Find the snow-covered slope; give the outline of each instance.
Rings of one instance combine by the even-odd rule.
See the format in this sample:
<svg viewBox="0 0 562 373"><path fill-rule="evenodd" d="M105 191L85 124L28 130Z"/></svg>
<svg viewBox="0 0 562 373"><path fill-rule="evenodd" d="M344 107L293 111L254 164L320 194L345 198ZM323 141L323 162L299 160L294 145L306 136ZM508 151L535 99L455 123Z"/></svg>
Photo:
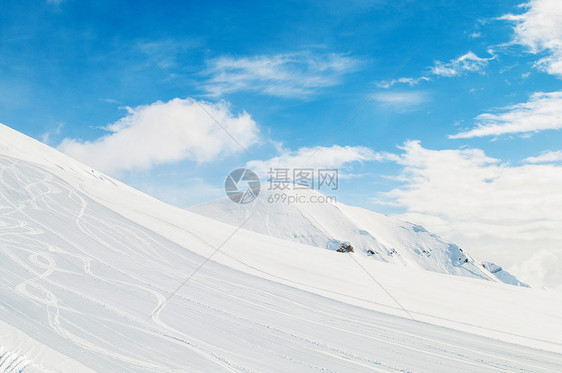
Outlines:
<svg viewBox="0 0 562 373"><path fill-rule="evenodd" d="M302 371L355 372L558 372L562 370L562 296L557 293L391 265L356 254L342 254L247 231L164 204L102 174L0 124L0 371L125 372L298 372Z"/></svg>
<svg viewBox="0 0 562 373"><path fill-rule="evenodd" d="M529 287L528 285L520 281L513 275L499 266L494 263L490 262L483 262L482 265L491 273L503 282L509 284L519 286Z"/></svg>
<svg viewBox="0 0 562 373"><path fill-rule="evenodd" d="M505 280L512 284L522 284L513 277L496 277L482 264L476 261L463 249L427 231L421 226L402 221L362 208L348 206L342 203L328 203L323 195L317 191L309 189L298 189L274 190L264 187L254 204L235 204L227 198L223 198L191 207L190 211L237 226L246 221L244 228L252 231L309 245L336 250L341 242L349 242L356 251L369 255L372 259L435 272L494 280ZM282 194L283 198L277 198Z"/></svg>

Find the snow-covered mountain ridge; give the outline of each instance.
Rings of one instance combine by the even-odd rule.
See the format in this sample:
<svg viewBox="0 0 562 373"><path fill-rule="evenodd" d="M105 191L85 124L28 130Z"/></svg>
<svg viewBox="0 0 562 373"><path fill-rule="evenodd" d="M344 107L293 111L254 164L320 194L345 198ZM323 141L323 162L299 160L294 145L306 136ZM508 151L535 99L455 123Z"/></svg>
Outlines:
<svg viewBox="0 0 562 373"><path fill-rule="evenodd" d="M407 267L427 270L441 273L478 278L495 281L499 280L514 285L524 285L514 277L505 276L506 272L500 268L492 273L484 264L477 261L459 246L447 241L417 225L392 218L363 208L349 206L339 202L331 203L318 191L301 187L297 189L289 188L282 191L285 199L274 198L281 192L268 188L265 183L256 201L249 204L236 204L226 197L192 207L187 210L239 227L245 220L244 228L256 232L308 245L336 250L341 242L349 242L354 249L379 261L393 263Z"/></svg>

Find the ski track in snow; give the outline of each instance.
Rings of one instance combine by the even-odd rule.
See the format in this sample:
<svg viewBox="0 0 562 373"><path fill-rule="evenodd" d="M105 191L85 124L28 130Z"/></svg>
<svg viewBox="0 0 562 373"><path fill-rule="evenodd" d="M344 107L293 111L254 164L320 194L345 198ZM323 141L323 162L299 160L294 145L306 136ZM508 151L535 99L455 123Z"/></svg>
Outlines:
<svg viewBox="0 0 562 373"><path fill-rule="evenodd" d="M562 372L561 355L511 344L356 307L237 271L210 261L177 295L164 304L167 297L187 275L203 262L203 258L128 220L93 201L44 169L0 155L0 266L2 281L0 288L0 317L39 341L97 371L171 372L191 371L260 372L267 371L388 372ZM23 371L32 357L0 349L0 372Z"/></svg>

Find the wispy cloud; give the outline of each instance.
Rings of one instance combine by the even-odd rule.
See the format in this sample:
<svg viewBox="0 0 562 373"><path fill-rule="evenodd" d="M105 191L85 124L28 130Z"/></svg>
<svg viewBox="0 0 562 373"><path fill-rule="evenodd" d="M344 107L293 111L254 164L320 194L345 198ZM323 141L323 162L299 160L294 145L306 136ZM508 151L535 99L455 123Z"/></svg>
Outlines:
<svg viewBox="0 0 562 373"><path fill-rule="evenodd" d="M161 65L167 69L173 69L174 74L181 73L183 67L184 67L186 56L193 51L193 49L201 46L200 42L197 38L183 39L170 39L141 40L132 45L135 50L143 53L156 60ZM149 59L145 62L152 64Z"/></svg>
<svg viewBox="0 0 562 373"><path fill-rule="evenodd" d="M373 98L380 103L391 108L398 110L409 110L414 109L420 106L420 105L429 101L429 93L422 91L387 91L383 92L380 92L374 95Z"/></svg>
<svg viewBox="0 0 562 373"><path fill-rule="evenodd" d="M50 129L44 133L41 137L41 141L47 145L51 145L52 137L60 135L61 131L64 126L64 124L63 123L59 123L55 128Z"/></svg>
<svg viewBox="0 0 562 373"><path fill-rule="evenodd" d="M361 146L344 146L334 145L330 147L316 146L318 147L304 147L297 150L281 149L281 154L268 160L255 160L247 163L247 167L254 170L264 177L271 168L289 169L308 168L316 169L327 168L341 168L348 169L355 163L359 162L378 161L385 159L385 154L375 152L369 148Z"/></svg>
<svg viewBox="0 0 562 373"><path fill-rule="evenodd" d="M526 134L546 130L562 129L562 91L548 93L538 92L533 94L528 102L518 104L499 109L497 114L491 113L486 113L479 115L476 119L476 127L471 129L448 137L452 139L492 136L498 136L508 134Z"/></svg>
<svg viewBox="0 0 562 373"><path fill-rule="evenodd" d="M219 96L229 93L240 91L253 91L272 96L305 98L316 93L322 88L340 84L344 75L356 70L359 65L359 61L349 56L340 54L316 54L308 52L257 56L236 58L232 57L221 57L208 61L208 68L205 73L209 77L202 87L212 96Z"/></svg>
<svg viewBox="0 0 562 373"><path fill-rule="evenodd" d="M228 103L222 102L215 104L177 98L167 102L158 101L152 104L127 109L127 115L116 122L106 127L108 134L93 141L83 141L79 139L64 139L58 149L104 172L111 174L126 170L147 169L157 165L184 160L192 160L198 162L208 162L243 151L240 145L247 148L259 140L259 129L250 115L244 112L235 116L231 111ZM215 119L237 140L238 144L215 123Z"/></svg>
<svg viewBox="0 0 562 373"><path fill-rule="evenodd" d="M382 88L389 88L397 84L407 84L411 86L419 84L420 82L432 80L432 77L453 77L461 75L468 72L482 72L489 62L495 58L491 50L489 52L493 56L486 58L477 56L476 54L470 51L463 55L447 62L435 61L434 65L427 68L428 70L427 74L416 78L405 77L377 83L378 86Z"/></svg>
<svg viewBox="0 0 562 373"><path fill-rule="evenodd" d="M384 81L377 83L377 86L381 88L389 88L395 85L400 83L403 84L407 84L411 86L417 85L419 83L423 81L427 81L432 80L428 77L426 76L422 76L417 78L412 78L402 77L397 79L393 79L388 81Z"/></svg>
<svg viewBox="0 0 562 373"><path fill-rule="evenodd" d="M487 58L482 58L471 52L469 52L461 56L446 63L438 61L435 64L430 70L430 74L440 76L451 77L460 75L465 72L477 72L483 70L483 69L493 57Z"/></svg>
<svg viewBox="0 0 562 373"><path fill-rule="evenodd" d="M547 56L537 61L536 65L539 69L562 78L562 3L558 0L532 0L527 3L520 6L528 11L519 15L510 14L498 18L515 23L514 29L515 35L511 43L526 46L531 54L546 53Z"/></svg>
<svg viewBox="0 0 562 373"><path fill-rule="evenodd" d="M497 262L520 277L521 280L535 286L544 286L562 289L562 270L558 267L539 265L549 258L555 263L562 263L562 250L559 244L562 240L562 197L562 166L553 164L528 164L520 166L511 166L488 156L480 149L456 149L436 150L426 149L417 141L406 142L400 153L393 160L403 167L400 179L404 184L388 193L384 197L407 210L400 217L420 224L464 246L478 258ZM540 257L536 257L538 247L545 252Z"/></svg>
<svg viewBox="0 0 562 373"><path fill-rule="evenodd" d="M529 157L524 160L525 163L533 163L531 164L545 163L562 162L562 151L546 151L535 157Z"/></svg>

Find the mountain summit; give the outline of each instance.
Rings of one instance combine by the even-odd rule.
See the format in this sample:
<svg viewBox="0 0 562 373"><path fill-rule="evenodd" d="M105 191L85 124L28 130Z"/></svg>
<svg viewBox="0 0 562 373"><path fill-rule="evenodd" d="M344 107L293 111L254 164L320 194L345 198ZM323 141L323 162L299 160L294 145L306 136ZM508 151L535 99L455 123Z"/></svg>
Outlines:
<svg viewBox="0 0 562 373"><path fill-rule="evenodd" d="M429 232L421 226L389 217L363 208L350 206L334 201L317 191L307 188L273 190L263 185L261 193L253 203L245 204L233 203L229 198L223 198L191 207L187 210L233 225L238 226L244 223L244 229L312 246L336 250L342 245L350 244L354 250L379 261L393 263L406 267L428 270L434 272L499 281L514 285L527 286L492 263L480 263L457 245Z"/></svg>

